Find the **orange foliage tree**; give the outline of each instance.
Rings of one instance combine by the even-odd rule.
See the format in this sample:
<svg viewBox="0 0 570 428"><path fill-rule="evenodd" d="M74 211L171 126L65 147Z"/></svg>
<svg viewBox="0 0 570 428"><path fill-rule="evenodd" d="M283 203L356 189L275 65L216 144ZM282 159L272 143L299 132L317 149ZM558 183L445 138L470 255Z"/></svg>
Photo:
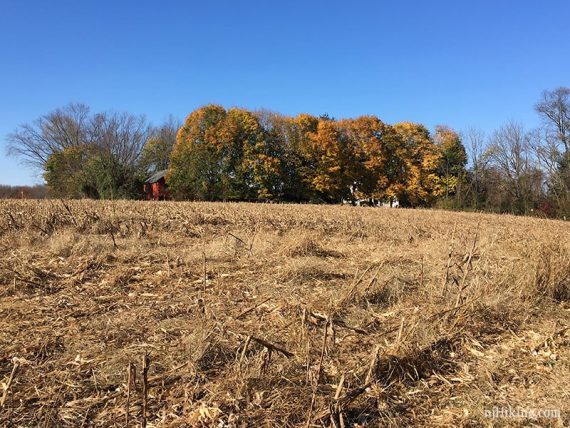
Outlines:
<svg viewBox="0 0 570 428"><path fill-rule="evenodd" d="M353 197L359 199L371 198L376 199L383 199L388 196L387 192L393 176L392 170L398 159L394 158L396 146L398 142L397 135L392 127L385 124L375 116L363 116L358 118L343 120L339 124L347 135L348 140L352 142L353 151L357 164L355 168L353 190Z"/></svg>

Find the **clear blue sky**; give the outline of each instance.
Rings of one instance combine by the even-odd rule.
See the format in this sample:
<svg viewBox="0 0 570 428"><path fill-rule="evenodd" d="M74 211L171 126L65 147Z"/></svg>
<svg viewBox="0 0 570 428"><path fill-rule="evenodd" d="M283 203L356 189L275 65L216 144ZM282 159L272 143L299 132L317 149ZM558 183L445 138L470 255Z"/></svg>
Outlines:
<svg viewBox="0 0 570 428"><path fill-rule="evenodd" d="M538 122L533 107L542 90L570 84L570 0L513 0L347 1L125 0L0 0L0 139L23 123L70 102L84 102L96 110L120 110L145 115L156 124L171 114L182 119L195 108L211 102L254 109L266 108L286 114L325 113L338 118L371 113L390 123L406 120L423 123L431 128L441 122L461 131L472 124L489 131L514 118L533 128ZM0 184L27 184L41 181L36 173L21 167L15 159L6 157L3 149L0 154Z"/></svg>

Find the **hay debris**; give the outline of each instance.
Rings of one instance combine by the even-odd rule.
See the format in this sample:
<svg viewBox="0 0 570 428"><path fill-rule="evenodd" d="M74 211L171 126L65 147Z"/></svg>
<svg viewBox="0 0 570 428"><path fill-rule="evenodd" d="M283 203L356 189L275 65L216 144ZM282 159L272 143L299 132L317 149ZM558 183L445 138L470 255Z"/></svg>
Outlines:
<svg viewBox="0 0 570 428"><path fill-rule="evenodd" d="M489 426L483 410L497 406L559 409L562 417L513 423L560 426L570 425L567 392L570 352L570 223L506 216L414 210L358 210L347 207L244 204L65 201L1 201L0 210L0 426L228 426Z"/></svg>

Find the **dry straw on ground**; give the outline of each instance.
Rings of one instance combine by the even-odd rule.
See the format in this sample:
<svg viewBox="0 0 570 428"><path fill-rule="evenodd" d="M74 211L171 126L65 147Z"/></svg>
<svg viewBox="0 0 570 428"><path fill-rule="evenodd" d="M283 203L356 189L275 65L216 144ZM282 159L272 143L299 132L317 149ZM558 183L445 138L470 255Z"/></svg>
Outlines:
<svg viewBox="0 0 570 428"><path fill-rule="evenodd" d="M570 223L526 218L434 211L374 209L329 206L67 201L5 201L0 204L0 426L207 426L433 426L570 425L568 385L570 381ZM560 419L485 419L484 410L496 406L561 409Z"/></svg>

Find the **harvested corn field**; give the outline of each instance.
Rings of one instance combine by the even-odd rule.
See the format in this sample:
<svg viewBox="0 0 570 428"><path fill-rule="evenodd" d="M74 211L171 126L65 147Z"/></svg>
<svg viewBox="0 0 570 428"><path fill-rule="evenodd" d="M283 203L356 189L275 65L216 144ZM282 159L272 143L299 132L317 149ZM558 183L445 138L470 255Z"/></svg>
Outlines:
<svg viewBox="0 0 570 428"><path fill-rule="evenodd" d="M0 426L140 426L155 427L330 426L570 426L568 385L570 381L570 223L529 218L422 210L400 210L308 205L62 201L3 201L0 205ZM503 407L557 410L559 414L490 419L489 410Z"/></svg>

